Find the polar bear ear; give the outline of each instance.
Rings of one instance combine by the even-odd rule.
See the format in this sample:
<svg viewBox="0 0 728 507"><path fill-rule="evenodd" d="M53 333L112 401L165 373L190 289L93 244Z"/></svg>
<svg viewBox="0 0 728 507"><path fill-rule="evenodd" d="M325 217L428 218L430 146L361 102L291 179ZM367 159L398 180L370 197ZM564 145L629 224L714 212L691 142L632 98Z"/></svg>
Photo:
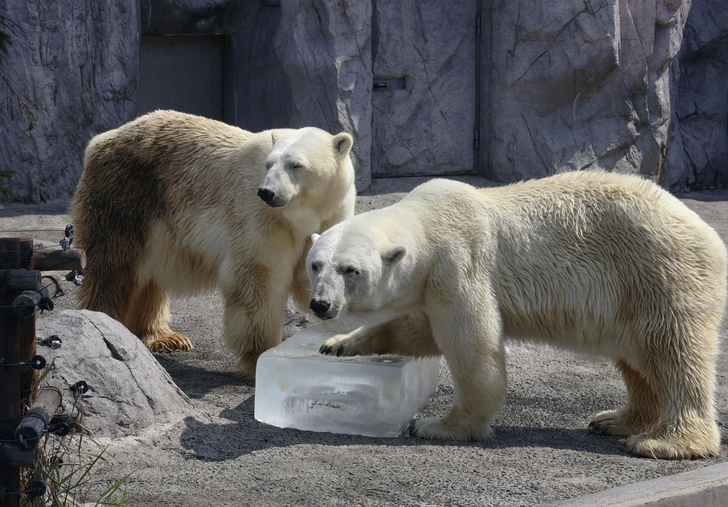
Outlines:
<svg viewBox="0 0 728 507"><path fill-rule="evenodd" d="M353 145L353 140L352 136L345 132L342 132L333 137L333 141L332 141L335 153L341 157L348 155Z"/></svg>
<svg viewBox="0 0 728 507"><path fill-rule="evenodd" d="M394 265L401 261L408 254L408 250L407 246L403 245L397 245L392 247L389 251L385 253L383 257L385 261L391 265Z"/></svg>
<svg viewBox="0 0 728 507"><path fill-rule="evenodd" d="M313 233L311 236L312 243L315 243L320 237L320 235L316 233Z"/></svg>

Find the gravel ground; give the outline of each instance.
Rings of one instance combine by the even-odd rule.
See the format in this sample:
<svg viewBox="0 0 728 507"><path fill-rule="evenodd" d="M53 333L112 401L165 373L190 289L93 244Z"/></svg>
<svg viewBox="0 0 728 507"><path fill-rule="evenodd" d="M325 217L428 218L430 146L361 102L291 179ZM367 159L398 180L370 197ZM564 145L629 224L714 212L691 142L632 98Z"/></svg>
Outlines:
<svg viewBox="0 0 728 507"><path fill-rule="evenodd" d="M131 506L151 506L436 505L502 505L525 506L559 500L728 461L728 390L725 322L721 330L723 349L719 360L717 401L724 444L719 457L700 461L664 461L636 458L626 453L621 439L590 435L585 428L596 412L625 404L626 390L610 362L533 344L510 343L508 357L509 388L504 407L494 422L495 438L491 443L432 442L408 438L382 439L281 429L260 424L253 419L254 384L235 377L235 363L223 347L221 331L222 299L217 293L172 300L172 327L190 336L196 348L191 352L156 356L199 410L199 415L174 425L154 426L136 436L106 442L118 461L113 466L97 470L95 480L100 488L131 472L127 485ZM57 242L68 219L65 202L35 206L7 205L0 213L0 230L5 237L22 235L10 229L33 230L23 235ZM678 196L719 232L725 242L728 238L728 189ZM357 212L393 204L424 178L377 181L358 199ZM419 417L445 415L452 401L452 380L442 361L439 390ZM286 329L287 336L309 322L300 314L291 311ZM73 284L63 283L69 295L57 301L57 308L74 308ZM486 186L484 179L464 178L470 182Z"/></svg>

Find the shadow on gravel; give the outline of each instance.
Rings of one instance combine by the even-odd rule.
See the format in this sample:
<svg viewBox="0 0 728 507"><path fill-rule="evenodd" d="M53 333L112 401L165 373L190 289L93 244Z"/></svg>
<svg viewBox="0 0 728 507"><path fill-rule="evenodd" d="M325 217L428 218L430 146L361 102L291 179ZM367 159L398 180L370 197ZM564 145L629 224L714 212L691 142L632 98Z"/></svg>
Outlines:
<svg viewBox="0 0 728 507"><path fill-rule="evenodd" d="M218 417L231 420L229 424L201 422L192 417L185 418L186 427L180 437L180 444L184 448L195 453L198 460L212 462L226 461L257 451L274 448L284 448L297 445L352 446L412 447L418 446L459 447L475 447L485 449L500 449L536 447L562 449L606 455L629 456L619 438L591 435L586 429L542 428L494 425L495 437L491 442L462 442L425 440L408 437L394 438L376 438L352 435L322 433L278 428L263 424L254 420L254 397L252 396L235 408L223 410Z"/></svg>
<svg viewBox="0 0 728 507"><path fill-rule="evenodd" d="M242 387L253 392L255 382L238 377L234 371L216 371L192 365L189 361L180 360L173 355L161 354L155 354L155 357L170 375L177 386L189 397L193 399L199 399L213 391L228 387Z"/></svg>
<svg viewBox="0 0 728 507"><path fill-rule="evenodd" d="M715 190L696 191L674 194L680 199L686 199L705 202L715 202L728 201L728 189L717 189Z"/></svg>

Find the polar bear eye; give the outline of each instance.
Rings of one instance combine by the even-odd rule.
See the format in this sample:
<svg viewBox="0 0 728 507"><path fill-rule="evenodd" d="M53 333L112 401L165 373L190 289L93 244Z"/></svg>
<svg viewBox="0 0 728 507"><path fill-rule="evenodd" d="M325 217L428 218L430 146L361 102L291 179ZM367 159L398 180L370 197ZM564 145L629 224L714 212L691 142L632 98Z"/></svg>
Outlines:
<svg viewBox="0 0 728 507"><path fill-rule="evenodd" d="M319 268L317 264L315 263L314 262L311 266L312 271L317 272Z"/></svg>
<svg viewBox="0 0 728 507"><path fill-rule="evenodd" d="M302 163L298 162L292 162L290 166L293 169L298 169L303 167Z"/></svg>
<svg viewBox="0 0 728 507"><path fill-rule="evenodd" d="M351 274L360 275L360 271L353 267L349 267L345 269L345 273L347 274Z"/></svg>

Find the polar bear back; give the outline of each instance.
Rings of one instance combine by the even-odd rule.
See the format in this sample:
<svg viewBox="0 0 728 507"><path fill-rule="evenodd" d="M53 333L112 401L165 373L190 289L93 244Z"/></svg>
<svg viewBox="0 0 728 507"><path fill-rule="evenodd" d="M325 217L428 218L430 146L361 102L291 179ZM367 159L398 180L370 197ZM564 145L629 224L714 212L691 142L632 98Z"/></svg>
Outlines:
<svg viewBox="0 0 728 507"><path fill-rule="evenodd" d="M689 326L689 308L711 306L710 319L720 320L726 297L726 248L717 233L672 195L642 177L589 171L568 173L501 187L479 189L453 181L434 180L418 187L401 202L401 207L413 209L436 254L430 255L455 266L456 277L448 266L449 280L441 281L441 287L458 283L457 277L480 276L488 279L489 288L496 297L505 334L513 338L544 339L556 345L608 355L630 355L630 347L636 346L631 336L648 336L649 327L661 328L665 325ZM467 257L455 258L467 251ZM410 223L406 229L418 228Z"/></svg>

